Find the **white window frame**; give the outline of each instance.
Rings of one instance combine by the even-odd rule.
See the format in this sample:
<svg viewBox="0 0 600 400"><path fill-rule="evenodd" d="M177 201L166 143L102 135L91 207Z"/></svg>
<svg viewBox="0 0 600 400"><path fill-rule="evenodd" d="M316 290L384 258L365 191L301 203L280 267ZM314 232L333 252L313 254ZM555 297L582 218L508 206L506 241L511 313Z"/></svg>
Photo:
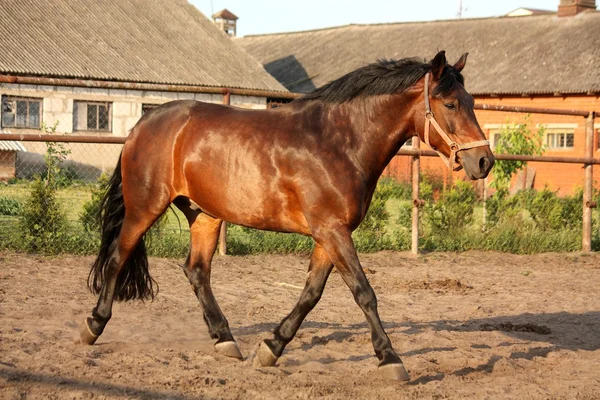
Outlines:
<svg viewBox="0 0 600 400"><path fill-rule="evenodd" d="M544 143L546 151L573 151L575 147L575 130L578 126L578 124L544 124L545 129L544 138ZM552 134L554 142L558 141L558 135L562 135L560 134L565 134L564 142L564 146L556 146L550 147L548 144L549 138ZM567 141L567 135L573 135L573 146L566 146Z"/></svg>
<svg viewBox="0 0 600 400"><path fill-rule="evenodd" d="M3 128L32 129L37 130L41 130L43 119L42 121L43 113L43 98L11 95L1 95L0 112L0 126ZM14 125L5 125L4 120L5 106L7 101L15 102L15 109L11 111L14 115ZM25 119L25 125L17 125L18 118L17 115L17 101L23 101L27 102L27 113ZM30 103L33 102L38 103L39 110L38 125L34 126L28 125L30 118Z"/></svg>

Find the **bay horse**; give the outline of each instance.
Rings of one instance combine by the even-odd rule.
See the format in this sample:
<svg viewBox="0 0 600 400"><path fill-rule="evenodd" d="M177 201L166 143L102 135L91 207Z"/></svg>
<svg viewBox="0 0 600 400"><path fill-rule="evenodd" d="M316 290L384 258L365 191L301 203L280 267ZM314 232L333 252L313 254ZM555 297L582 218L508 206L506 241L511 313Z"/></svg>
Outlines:
<svg viewBox="0 0 600 400"><path fill-rule="evenodd" d="M351 236L367 213L378 179L387 165L407 139L416 135L435 149L451 169L463 168L470 179L487 177L495 159L473 112L474 100L465 89L461 72L468 58L466 53L453 65L448 65L443 50L428 63L414 59L384 60L360 68L286 105L271 110L249 110L194 101L173 101L147 112L132 130L126 142L102 203L101 248L88 277L89 288L100 297L96 306L80 328L81 342L92 345L102 333L111 316L113 300L153 298L157 287L149 272L143 236L172 203L183 212L190 225L191 241L188 257L183 268L201 305L205 321L217 352L232 357L243 359L226 319L219 307L210 286L211 263L223 221L254 228L282 232L294 232L312 237L315 243L304 288L296 305L275 330L271 338L260 342L253 360L255 366L273 366L319 299L332 269L336 267L365 315L372 333L372 342L382 375L394 380L408 380L409 376L383 328L377 309L376 297L362 269Z"/></svg>

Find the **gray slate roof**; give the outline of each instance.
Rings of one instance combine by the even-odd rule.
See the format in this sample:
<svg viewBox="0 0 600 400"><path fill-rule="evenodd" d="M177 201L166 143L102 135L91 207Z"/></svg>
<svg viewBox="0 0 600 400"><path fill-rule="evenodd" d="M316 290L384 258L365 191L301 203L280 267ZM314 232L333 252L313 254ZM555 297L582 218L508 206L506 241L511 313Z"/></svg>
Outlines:
<svg viewBox="0 0 600 400"><path fill-rule="evenodd" d="M429 60L440 50L445 50L450 63L455 62L463 52L470 52L469 60L464 71L467 89L474 94L536 94L600 92L600 12L586 12L573 17L559 18L554 14L511 18L507 17L372 25L351 25L319 30L267 35L249 36L235 40L263 64L268 71L291 91L307 92L364 65L382 58L418 57Z"/></svg>
<svg viewBox="0 0 600 400"><path fill-rule="evenodd" d="M259 63L194 7L185 0L76 0L60 1L38 0L0 0L0 73L10 74L136 82L191 85L269 90L285 90Z"/></svg>

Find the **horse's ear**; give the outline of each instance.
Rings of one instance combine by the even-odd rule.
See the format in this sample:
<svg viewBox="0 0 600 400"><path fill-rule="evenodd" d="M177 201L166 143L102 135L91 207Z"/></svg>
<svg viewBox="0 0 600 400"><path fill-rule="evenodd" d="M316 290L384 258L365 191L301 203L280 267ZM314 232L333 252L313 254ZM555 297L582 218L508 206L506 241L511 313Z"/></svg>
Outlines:
<svg viewBox="0 0 600 400"><path fill-rule="evenodd" d="M441 77L445 67L446 67L447 63L445 53L446 52L442 50L437 53L437 54L431 62L432 67L431 70L432 75L434 80L438 81Z"/></svg>
<svg viewBox="0 0 600 400"><path fill-rule="evenodd" d="M462 71L466 63L467 59L469 53L464 53L460 58L454 65L453 67L459 71L460 72Z"/></svg>

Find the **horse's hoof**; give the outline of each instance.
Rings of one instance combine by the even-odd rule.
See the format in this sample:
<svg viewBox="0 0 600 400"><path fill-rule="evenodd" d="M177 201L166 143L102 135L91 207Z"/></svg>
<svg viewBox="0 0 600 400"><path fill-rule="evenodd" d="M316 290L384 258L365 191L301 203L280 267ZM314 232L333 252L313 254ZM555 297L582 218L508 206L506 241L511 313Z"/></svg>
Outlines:
<svg viewBox="0 0 600 400"><path fill-rule="evenodd" d="M409 381L410 378L407 372L402 363L395 363L383 365L378 368L380 372L383 377L389 380L402 381Z"/></svg>
<svg viewBox="0 0 600 400"><path fill-rule="evenodd" d="M243 361L243 357L236 342L234 341L225 341L227 342L216 343L215 348L216 352L222 355L229 357L235 358Z"/></svg>
<svg viewBox="0 0 600 400"><path fill-rule="evenodd" d="M99 336L94 334L91 330L88 323L88 319L86 318L82 323L79 330L81 342L84 344L92 345L95 343Z"/></svg>
<svg viewBox="0 0 600 400"><path fill-rule="evenodd" d="M278 358L278 357L273 354L271 350L263 340L258 346L255 357L254 356L253 364L255 368L266 367L274 366Z"/></svg>

